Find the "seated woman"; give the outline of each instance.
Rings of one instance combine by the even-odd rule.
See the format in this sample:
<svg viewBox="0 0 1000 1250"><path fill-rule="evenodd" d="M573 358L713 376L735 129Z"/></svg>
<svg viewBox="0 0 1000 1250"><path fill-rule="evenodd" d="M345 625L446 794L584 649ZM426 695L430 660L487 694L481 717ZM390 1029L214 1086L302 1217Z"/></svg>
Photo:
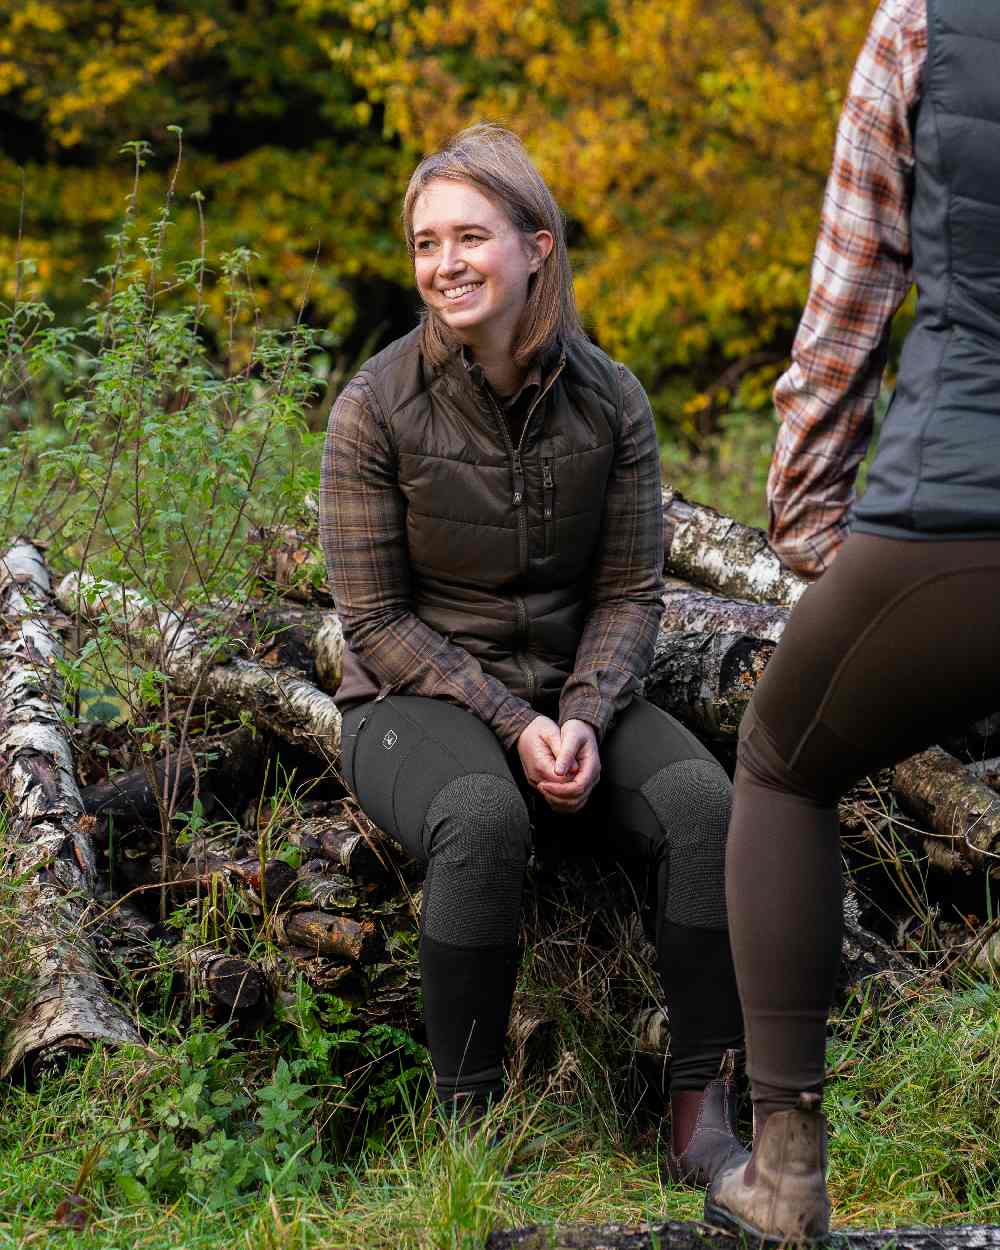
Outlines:
<svg viewBox="0 0 1000 1250"><path fill-rule="evenodd" d="M662 525L658 450L649 403L637 379L586 339L578 321L560 210L517 137L497 126L471 127L417 167L406 192L402 219L425 312L421 325L368 361L340 395L332 411L323 468L321 532L347 644L341 690L344 774L367 814L426 864L420 948L427 1035L440 1100L474 1118L504 1091L504 1040L517 972L519 913L534 824L550 822L567 841L597 828L608 854L643 854L658 873L657 953L672 1031L670 1175L704 1185L723 1164L745 1157L733 1131L731 1068L742 1039L742 1021L728 942L723 873L731 785L719 764L682 726L639 696L661 615Z"/></svg>

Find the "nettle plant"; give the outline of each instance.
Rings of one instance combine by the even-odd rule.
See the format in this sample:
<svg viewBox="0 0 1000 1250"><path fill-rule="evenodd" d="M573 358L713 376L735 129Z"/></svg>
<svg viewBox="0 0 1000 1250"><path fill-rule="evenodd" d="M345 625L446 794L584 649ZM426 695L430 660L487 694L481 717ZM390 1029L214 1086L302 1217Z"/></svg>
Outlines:
<svg viewBox="0 0 1000 1250"><path fill-rule="evenodd" d="M307 430L308 408L323 394L321 334L301 322L277 330L262 324L253 287L254 253L242 247L210 261L201 197L194 193L202 223L199 255L170 260L168 244L181 166L181 133L174 127L178 156L157 213L146 227L139 221L139 184L151 149L142 141L125 145L134 162L134 178L120 231L110 238L112 258L93 278L94 296L82 326L61 326L50 307L19 298L32 261L19 258L13 301L0 309L0 543L4 551L17 535L44 545L54 574L78 574L77 624L63 666L70 710L80 713L79 689L99 690L131 726L140 752L183 751L196 696L174 699L158 662L179 625L197 619L220 646L256 577L263 553L257 529L278 526L316 483L316 437ZM126 600L144 605L143 629L129 629L108 607ZM220 342L205 329L204 312L210 300L224 303L226 333ZM104 586L104 615L89 627L81 625L94 582ZM166 791L161 816L164 832L175 815Z"/></svg>

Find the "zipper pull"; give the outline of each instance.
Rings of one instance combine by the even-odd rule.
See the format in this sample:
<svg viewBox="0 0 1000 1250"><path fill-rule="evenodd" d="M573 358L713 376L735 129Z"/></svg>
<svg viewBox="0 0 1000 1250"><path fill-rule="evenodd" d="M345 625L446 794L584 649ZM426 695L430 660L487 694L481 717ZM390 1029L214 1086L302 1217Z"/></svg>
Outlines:
<svg viewBox="0 0 1000 1250"><path fill-rule="evenodd" d="M513 502L514 507L520 506L523 500L524 494L524 476L520 451L515 450L513 454L514 481Z"/></svg>
<svg viewBox="0 0 1000 1250"><path fill-rule="evenodd" d="M546 458L542 462L544 505L544 519L549 520L552 516L552 500L551 495L554 483L550 460Z"/></svg>

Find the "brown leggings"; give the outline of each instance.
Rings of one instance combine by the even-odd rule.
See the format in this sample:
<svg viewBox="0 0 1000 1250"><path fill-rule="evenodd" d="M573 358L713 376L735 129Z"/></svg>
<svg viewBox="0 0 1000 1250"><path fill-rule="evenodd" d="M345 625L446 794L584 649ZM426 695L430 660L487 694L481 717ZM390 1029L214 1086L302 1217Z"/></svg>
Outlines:
<svg viewBox="0 0 1000 1250"><path fill-rule="evenodd" d="M743 1007L755 1107L761 1115L794 1105L798 1092L822 1090L826 1028L839 963L842 922L838 797L861 776L899 760L1000 707L1000 539L922 542L853 534L827 572L800 599L742 723L727 855L727 895L732 946Z"/></svg>

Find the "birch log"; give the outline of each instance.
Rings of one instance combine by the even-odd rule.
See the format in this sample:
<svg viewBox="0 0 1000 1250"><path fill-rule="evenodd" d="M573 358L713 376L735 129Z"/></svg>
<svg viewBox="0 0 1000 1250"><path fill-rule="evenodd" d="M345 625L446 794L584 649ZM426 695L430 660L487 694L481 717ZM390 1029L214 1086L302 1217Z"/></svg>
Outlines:
<svg viewBox="0 0 1000 1250"><path fill-rule="evenodd" d="M650 701L676 717L705 737L721 741L734 739L746 707L775 647L773 642L738 632L711 631L703 632L682 632L661 628L656 640L653 660L646 680L645 694Z"/></svg>
<svg viewBox="0 0 1000 1250"><path fill-rule="evenodd" d="M756 604L709 593L675 579L667 584L664 613L646 686L646 697L706 737L723 743L735 738L743 714L782 633L789 609L775 604ZM156 660L186 694L196 690L233 712L249 710L259 723L332 759L339 750L340 718L332 699L290 668L272 668L235 658L214 665L212 646L176 614L159 613L154 637L163 640ZM896 788L905 804L916 805L933 832L921 838L933 863L954 869L960 861L978 867L990 861L1000 823L988 789L954 760L945 771L905 763L897 769ZM135 637L139 628L152 611L142 598L120 587L100 587L91 579L81 599L90 615L106 611ZM311 645L317 669L338 682L344 646L343 631L334 612L315 615ZM76 606L77 584L72 576L59 585L59 602L67 611ZM933 776L947 782L947 793L934 798Z"/></svg>
<svg viewBox="0 0 1000 1250"><path fill-rule="evenodd" d="M172 610L159 608L134 591L114 583L98 581L89 575L70 574L58 585L57 598L64 611L94 622L106 617L119 634L169 677L173 688L182 695L208 698L233 715L248 714L255 723L332 761L339 751L341 718L333 699L292 669L281 667L272 668L223 653L214 638L205 638L188 620Z"/></svg>
<svg viewBox="0 0 1000 1250"><path fill-rule="evenodd" d="M0 784L8 797L12 813L11 837L15 871L24 882L18 890L16 923L29 945L33 977L22 1008L7 1027L0 1062L0 1075L5 1077L21 1069L30 1081L74 1050L86 1049L92 1042L124 1043L140 1041L134 1025L108 993L88 926L95 912L96 873L94 851L60 713L62 689L55 663L61 656L61 644L53 627L54 609L49 575L39 550L28 542L17 542L0 561Z"/></svg>
<svg viewBox="0 0 1000 1250"><path fill-rule="evenodd" d="M763 532L734 520L704 505L689 502L669 486L663 492L665 567L667 573L704 585L726 596L789 607L794 606L808 585L807 581L785 567L771 549Z"/></svg>

